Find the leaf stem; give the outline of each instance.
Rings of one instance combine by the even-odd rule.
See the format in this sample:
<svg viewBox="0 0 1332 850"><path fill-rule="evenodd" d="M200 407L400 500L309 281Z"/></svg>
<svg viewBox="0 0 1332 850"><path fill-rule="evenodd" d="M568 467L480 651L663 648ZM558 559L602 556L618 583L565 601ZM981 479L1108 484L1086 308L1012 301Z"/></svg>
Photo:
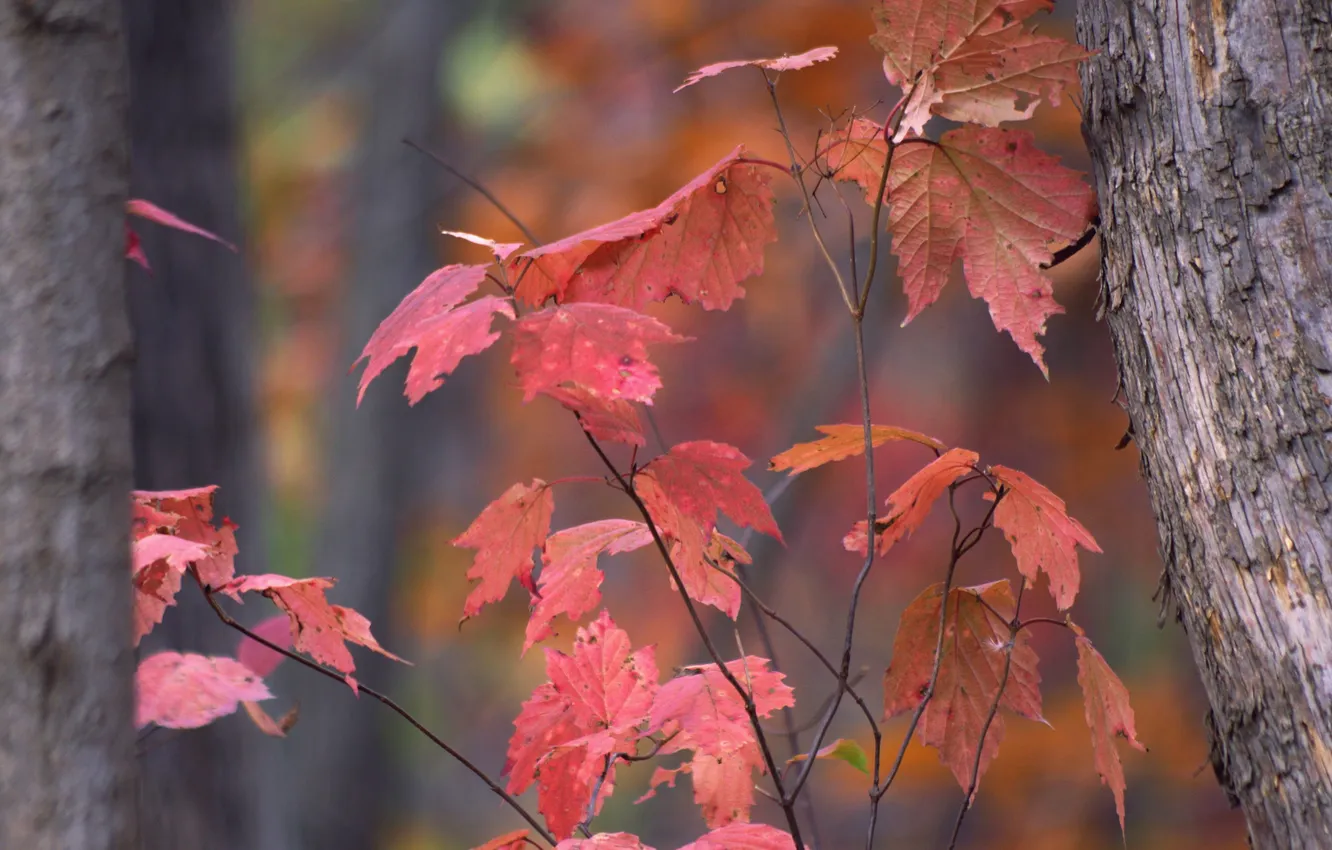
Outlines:
<svg viewBox="0 0 1332 850"><path fill-rule="evenodd" d="M514 213L482 183L457 169L442 157L420 145L410 138L403 138L402 143L424 155L446 171L481 195L522 232L525 238L534 245L540 245L541 242L521 219Z"/></svg>

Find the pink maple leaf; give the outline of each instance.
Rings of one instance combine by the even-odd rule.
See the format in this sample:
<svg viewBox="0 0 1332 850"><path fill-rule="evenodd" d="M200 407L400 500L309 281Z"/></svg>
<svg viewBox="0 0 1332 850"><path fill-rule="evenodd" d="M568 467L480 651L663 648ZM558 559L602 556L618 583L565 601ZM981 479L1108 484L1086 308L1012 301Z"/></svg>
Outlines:
<svg viewBox="0 0 1332 850"><path fill-rule="evenodd" d="M197 728L235 711L240 702L270 699L272 695L259 677L233 658L162 652L142 659L136 673L137 705L137 726L141 728L151 723L170 728Z"/></svg>
<svg viewBox="0 0 1332 850"><path fill-rule="evenodd" d="M648 403L661 384L656 368L647 360L647 344L685 342L658 320L630 309L607 304L578 303L551 307L525 316L517 322L513 330L514 347L512 357L526 401L569 382L603 398L633 400Z"/></svg>
<svg viewBox="0 0 1332 850"><path fill-rule="evenodd" d="M511 582L516 579L530 592L536 592L532 578L533 550L543 545L549 532L550 519L554 508L553 492L545 481L535 478L530 485L515 484L485 508L467 529L452 541L454 545L478 550L466 577L478 583L465 599L463 616L465 620L478 614L484 605L502 600Z"/></svg>
<svg viewBox="0 0 1332 850"><path fill-rule="evenodd" d="M353 368L363 360L369 361L359 381L358 406L370 383L392 363L410 351L416 349L405 385L405 394L412 405L443 384L442 375L451 374L464 357L484 351L498 339L499 334L491 331L493 316L499 314L512 319L515 313L508 299L487 295L462 304L478 288L486 276L487 265L450 265L432 272L376 329Z"/></svg>
<svg viewBox="0 0 1332 850"><path fill-rule="evenodd" d="M672 91L676 93L704 79L716 76L728 70L752 66L779 72L806 68L816 63L830 60L838 54L838 48L834 46L826 46L813 49L797 55L784 55L780 57L748 60L732 60L707 65L691 73L682 84Z"/></svg>
<svg viewBox="0 0 1332 850"><path fill-rule="evenodd" d="M744 294L739 282L763 270L763 247L776 239L769 175L743 160L744 148L739 147L657 206L519 254L509 260L510 276L517 280L517 298L536 307L552 296L560 303L588 301L625 306L641 312L647 304L675 295L687 303L698 303L706 309L725 309Z"/></svg>

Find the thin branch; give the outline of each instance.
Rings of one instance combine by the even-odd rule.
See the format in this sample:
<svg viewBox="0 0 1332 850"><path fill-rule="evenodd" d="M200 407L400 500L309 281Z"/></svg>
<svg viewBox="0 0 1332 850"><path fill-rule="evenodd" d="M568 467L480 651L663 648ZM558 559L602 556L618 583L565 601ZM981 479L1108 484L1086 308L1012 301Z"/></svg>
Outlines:
<svg viewBox="0 0 1332 850"><path fill-rule="evenodd" d="M812 653L819 662L836 678L840 678L839 671L819 648L783 616L757 596L745 581L729 571L709 562L710 566L735 581L755 610L776 622L784 628ZM876 739L881 735L879 727L873 712L862 698L848 683L847 690L864 714ZM757 622L762 622L762 618L756 618Z"/></svg>
<svg viewBox="0 0 1332 850"><path fill-rule="evenodd" d="M946 632L948 607L947 602L958 562L981 538L990 526L995 508L1004 491L998 491L989 511L980 524L965 535L961 535L961 520L956 511L955 494L961 483L956 483L949 488L949 508L954 520L954 527L950 558L943 585L942 598L934 655L934 662L929 681L920 701L911 717L891 768L881 785L879 781L879 766L877 755L874 769L875 785L871 790L871 811L867 837L867 848L872 846L877 820L878 803L893 783L902 765L908 747L922 716L934 694L942 664L944 639Z"/></svg>
<svg viewBox="0 0 1332 850"><path fill-rule="evenodd" d="M704 647L722 675L741 698L768 770L774 784L794 842L796 850L805 850L793 803L788 799L773 755L758 717L757 707L752 695L729 669L711 639L693 601L689 595L682 577L650 511L629 480L625 478L592 435L584 432L586 438L607 469L617 480L621 488L633 502L643 518L676 587Z"/></svg>
<svg viewBox="0 0 1332 850"><path fill-rule="evenodd" d="M808 752L808 760L798 776L792 794L797 797L811 773L815 755L821 746L840 705L849 673L854 642L855 621L862 590L874 563L876 551L872 534L875 526L878 499L875 479L873 454L873 431L867 362L865 351L862 316L852 311L865 448L864 456L866 475L866 502L867 528L871 536L866 551L865 561L855 581L848 609L841 662L839 668L839 690ZM875 764L880 760L876 746Z"/></svg>
<svg viewBox="0 0 1332 850"><path fill-rule="evenodd" d="M1011 672L1012 658L1020 625L1018 615L1026 585L1025 580L1020 582L1015 603L1013 618L1009 623L1010 635L1005 648L1005 662L997 691L981 730L981 734L971 772L971 779L956 819L948 850L955 850L963 822L970 809L978 783L981 763L986 737L1001 704L1003 694Z"/></svg>
<svg viewBox="0 0 1332 850"><path fill-rule="evenodd" d="M402 142L430 159L446 171L481 195L522 232L526 239L534 245L540 245L541 241L519 218L482 183L457 169L439 155L425 148L409 138L404 138Z"/></svg>
<svg viewBox="0 0 1332 850"><path fill-rule="evenodd" d="M884 137L887 150L878 188L874 201L871 228L871 242L865 278L860 290L854 313L857 324L863 318L878 264L881 213L892 163L897 146L893 140L896 130L891 124L891 120L885 124ZM911 95L909 91L904 93L902 103ZM905 113L898 113L895 106L894 113L900 115Z"/></svg>
<svg viewBox="0 0 1332 850"><path fill-rule="evenodd" d="M785 142L791 162L789 173L800 189L805 217L809 220L814 239L824 258L826 263L833 273L840 292L848 310L855 311L852 294L836 262L832 257L812 212L810 194L804 179L803 170L790 135L777 95L775 83L764 73L764 77L779 124L780 133Z"/></svg>
<svg viewBox="0 0 1332 850"><path fill-rule="evenodd" d="M1034 624L1047 624L1059 626L1067 629L1070 626L1066 620L1044 617L1033 617L1019 623L1016 627L1016 631L1020 631Z"/></svg>
<svg viewBox="0 0 1332 850"><path fill-rule="evenodd" d="M498 796L517 813L545 840L553 847L558 843L552 834L512 796L472 762L426 727L409 712L389 697L366 685L357 683L358 691L378 701L396 713L483 782ZM190 571L198 584L207 602L223 623L256 642L326 677L345 685L346 681L343 676L322 666L251 631L226 613L215 598L215 591L204 584L192 567Z"/></svg>

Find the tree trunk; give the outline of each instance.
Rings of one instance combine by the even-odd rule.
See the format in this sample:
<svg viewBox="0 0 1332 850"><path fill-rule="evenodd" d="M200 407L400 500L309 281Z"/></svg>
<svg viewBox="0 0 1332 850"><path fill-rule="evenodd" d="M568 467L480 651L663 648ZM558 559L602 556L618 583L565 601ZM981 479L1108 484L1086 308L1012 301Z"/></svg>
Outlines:
<svg viewBox="0 0 1332 850"><path fill-rule="evenodd" d="M130 343L124 303L124 206L127 188L126 85L119 5L113 0L0 0L0 847L30 850L129 850L136 840L134 809L133 653L130 645L129 500L131 473L129 389Z"/></svg>
<svg viewBox="0 0 1332 850"><path fill-rule="evenodd" d="M429 466L427 440L437 443L453 438L446 420L468 417L467 409L410 408L401 394L401 371L383 377L356 406L356 376L345 373L378 325L439 262L437 224L444 176L439 167L403 143L405 138L434 148L442 135L438 67L447 37L474 7L474 0L404 0L387 11L389 18L368 49L362 86L365 109L351 192L353 259L341 321L342 341L329 399L324 474L326 501L322 507L311 573L336 577L335 600L368 616L382 645L411 656L391 612L406 513L422 501L413 486L417 466ZM312 677L301 678L303 717L288 742L302 778L292 778L287 809L299 845L330 850L354 850L383 844L386 827L402 820L413 791L388 743L398 719L344 701L347 695ZM357 656L358 677L392 691L400 666L365 652ZM413 425L424 417L437 427L425 438Z"/></svg>
<svg viewBox="0 0 1332 850"><path fill-rule="evenodd" d="M263 573L264 534L259 521L261 490L253 381L255 342L254 294L242 258L212 242L149 224L137 228L154 274L133 268L129 302L137 357L133 377L133 425L135 485L142 489L176 489L218 484L217 511L240 525L241 570ZM237 124L233 93L232 3L215 0L123 0L132 88L130 119L134 193L233 241L241 241L237 180ZM284 743L265 740L240 719L210 725L149 749L142 759L140 796L145 850L256 848L260 824L244 759L248 749ZM220 624L201 598L188 590L144 644L153 649L230 653L236 636Z"/></svg>
<svg viewBox="0 0 1332 850"><path fill-rule="evenodd" d="M1219 780L1245 811L1251 843L1258 848L1332 848L1332 443L1332 196L1332 8L1326 0L1153 0L1083 0L1078 23L1082 42L1101 52L1084 68L1085 132L1094 160L1103 220L1103 296L1121 368L1123 393L1158 522L1169 595L1188 634L1212 707L1213 761Z"/></svg>

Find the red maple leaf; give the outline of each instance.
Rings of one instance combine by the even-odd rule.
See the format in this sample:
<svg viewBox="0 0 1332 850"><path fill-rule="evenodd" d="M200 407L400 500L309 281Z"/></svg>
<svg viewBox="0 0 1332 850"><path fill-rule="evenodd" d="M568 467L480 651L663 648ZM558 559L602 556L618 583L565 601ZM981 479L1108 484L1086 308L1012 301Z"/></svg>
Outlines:
<svg viewBox="0 0 1332 850"><path fill-rule="evenodd" d="M1051 282L1040 272L1057 251L1074 243L1085 233L1096 211L1095 194L1080 175L1037 149L1029 132L966 127L945 133L937 143L921 139L906 139L895 153L888 181L889 227L909 303L906 323L935 301L948 280L954 261L960 257L971 294L985 300L996 328L1009 334L1045 373L1043 349L1036 337L1044 333L1047 317L1064 311L1053 299ZM839 178L858 181L873 204L886 155L882 126L859 119L827 141L823 149L826 162Z"/></svg>
<svg viewBox="0 0 1332 850"><path fill-rule="evenodd" d="M734 620L739 613L741 591L737 582L715 567L722 552L711 548L716 531L709 532L699 521L686 514L668 497L655 479L647 475L640 475L634 482L635 490L646 506L655 525L667 544L671 559L679 574L687 595L693 600L718 608Z"/></svg>
<svg viewBox="0 0 1332 850"><path fill-rule="evenodd" d="M675 334L664 324L654 318L626 308L607 304L581 303L552 307L524 316L514 325L512 362L516 369L527 402L538 394L571 383L606 399L625 399L651 403L652 396L661 385L656 368L647 359L647 344L683 342L686 338Z"/></svg>
<svg viewBox="0 0 1332 850"><path fill-rule="evenodd" d="M562 613L575 621L601 603L600 586L604 577L596 562L599 555L628 552L653 542L646 524L620 519L610 519L585 524L557 532L546 539L543 549L543 567L538 580L537 599L527 626L524 653L533 645L552 634L551 624L555 616Z"/></svg>
<svg viewBox="0 0 1332 850"><path fill-rule="evenodd" d="M743 476L743 470L753 463L735 447L706 440L675 444L667 454L657 457L645 467L643 474L652 477L659 485L664 496L683 514L693 519L709 532L715 525L718 512L723 513L739 525L747 526L781 541L782 536L760 490Z"/></svg>
<svg viewBox="0 0 1332 850"><path fill-rule="evenodd" d="M131 199L126 202L126 213L172 228L200 236L218 243L235 252L237 247L213 233L188 222L152 203L141 199ZM151 272L151 267L142 247L140 239L126 221L125 227L126 235L125 257L139 264L146 270Z"/></svg>
<svg viewBox="0 0 1332 850"><path fill-rule="evenodd" d="M618 832L616 833L597 833L586 839L566 839L557 845L556 850L653 850L653 848L643 844L638 837L629 833Z"/></svg>
<svg viewBox="0 0 1332 850"><path fill-rule="evenodd" d="M863 426L858 424L816 425L816 430L827 435L819 440L797 444L771 459L769 469L773 471L789 470L789 475L795 475L823 465L863 454L865 445ZM889 441L909 441L921 444L940 452L945 451L945 446L937 440L915 431L894 426L884 426L874 425L871 431L873 447L877 447Z"/></svg>
<svg viewBox="0 0 1332 850"><path fill-rule="evenodd" d="M516 579L531 593L536 591L531 575L533 568L532 552L545 543L554 506L553 492L545 481L535 478L530 485L515 484L483 510L463 534L452 540L453 545L478 550L467 577L478 583L469 594L464 604L463 620L476 616L484 605L501 600L507 592L511 582Z"/></svg>
<svg viewBox="0 0 1332 850"><path fill-rule="evenodd" d="M577 415L580 424L585 431L600 441L618 442L638 446L647 445L637 412L631 403L622 399L603 398L583 387L567 385L544 389L545 394L553 398L566 408Z"/></svg>
<svg viewBox="0 0 1332 850"><path fill-rule="evenodd" d="M1010 630L1005 617L1011 617L1015 606L1007 580L976 587L956 588L949 593L942 653L935 690L920 720L916 734L923 745L935 747L963 789L970 787L983 726L1000 688ZM885 719L915 710L926 692L935 663L943 585L931 585L903 611L893 649L892 660L884 676ZM1026 630L1017 634L1007 681L999 706L1033 720L1043 721L1036 656ZM996 714L986 734L977 783L996 754L1005 729L1002 714Z"/></svg>
<svg viewBox="0 0 1332 850"><path fill-rule="evenodd" d="M141 519L151 516L156 523L174 516L174 521L168 528L169 534L207 546L210 553L205 557L193 562L201 580L210 587L218 587L227 582L235 575L234 560L238 550L235 538L236 525L226 518L216 527L212 521L214 513L213 499L218 486L211 485L205 487L171 491L132 491L132 500L142 508L136 508L136 515Z"/></svg>
<svg viewBox="0 0 1332 850"><path fill-rule="evenodd" d="M1078 680L1084 693L1085 715L1091 732L1095 767L1102 780L1112 790L1122 831L1125 824L1124 794L1126 786L1122 765L1114 741L1116 737L1121 738L1140 751L1147 751L1136 735L1134 712L1129 703L1129 694L1121 681L1081 630L1073 625L1077 636L1075 640L1078 653Z"/></svg>
<svg viewBox="0 0 1332 850"><path fill-rule="evenodd" d="M125 227L126 241L125 258L137 263L147 271L151 273L151 266L143 249L140 239L126 221Z"/></svg>
<svg viewBox="0 0 1332 850"><path fill-rule="evenodd" d="M493 316L499 314L514 319L513 307L508 299L487 295L462 304L486 279L487 265L450 265L432 272L376 329L352 368L364 360L369 360L359 382L357 404L361 402L370 383L390 365L412 349L416 349L405 385L405 394L412 405L443 384L442 375L450 374L465 356L485 351L500 335L491 331Z"/></svg>
<svg viewBox="0 0 1332 850"><path fill-rule="evenodd" d="M793 56L789 55L773 58L725 61L707 65L689 74L684 83L672 91L676 93L704 79L716 76L728 70L752 66L779 72L806 68L816 63L830 60L838 54L838 48L834 46L827 46L813 49Z"/></svg>
<svg viewBox="0 0 1332 850"><path fill-rule="evenodd" d="M295 650L306 653L317 662L327 665L343 673L349 684L356 686L351 674L355 669L355 664L345 642L356 643L394 660L404 660L382 648L371 634L369 620L354 610L327 602L325 592L335 584L332 579L319 577L299 579L273 574L241 576L218 589L239 602L244 592L257 592L269 598L289 617L291 634Z"/></svg>
<svg viewBox="0 0 1332 850"><path fill-rule="evenodd" d="M715 664L694 667L659 688L651 713L651 728L675 735L661 752L694 751L688 770L692 776L696 802L701 806L705 822L713 828L737 821L747 821L754 801L752 771L765 772L766 766L742 698ZM758 716L764 718L781 709L794 705L793 693L781 673L768 670L769 660L751 656L727 662L727 668L752 696ZM673 775L664 772L653 776L653 786L669 778L673 785Z"/></svg>
<svg viewBox="0 0 1332 850"><path fill-rule="evenodd" d="M529 829L520 829L498 836L472 850L523 850L528 844Z"/></svg>
<svg viewBox="0 0 1332 850"><path fill-rule="evenodd" d="M259 677L235 659L168 652L162 652L147 657L140 662L136 675L137 707L137 726L141 728L151 723L170 728L198 728L235 711L240 702L270 699L272 695Z"/></svg>
<svg viewBox="0 0 1332 850"><path fill-rule="evenodd" d="M1050 8L1050 0L968 0L958 3L937 3L918 0L880 0L874 14L877 32L870 40L885 54L883 68L889 82L910 92L901 132L920 132L932 113L957 121L995 125L1002 121L1028 119L1043 97L1057 106L1064 88L1075 84L1077 64L1092 54L1073 43L1037 34L1020 23L1034 12Z"/></svg>
<svg viewBox="0 0 1332 850"><path fill-rule="evenodd" d="M693 842L680 848L680 850L794 850L794 842L790 834L767 824L733 823L712 831Z"/></svg>
<svg viewBox="0 0 1332 850"><path fill-rule="evenodd" d="M658 677L653 646L633 651L626 633L603 611L599 618L577 632L571 655L546 649L548 681L537 688L516 719L504 770L510 793L517 794L538 783L538 807L556 838L569 837L592 803L592 795L605 768L605 757L615 752L633 752L650 709ZM597 811L614 786L614 765L602 785L593 811Z"/></svg>
<svg viewBox="0 0 1332 850"><path fill-rule="evenodd" d="M876 521L876 550L880 555L884 554L897 542L909 536L924 522L934 503L950 485L973 471L979 459L977 453L956 447L945 452L902 484L887 500L888 512L882 520ZM866 523L862 519L844 539L844 548L864 554L867 550Z"/></svg>
<svg viewBox="0 0 1332 850"><path fill-rule="evenodd" d="M776 239L769 176L757 166L742 161L743 147L737 149L657 206L519 254L509 261L509 275L518 281L516 295L520 300L537 307L552 295L560 303L587 301L615 304L642 311L647 304L675 295L687 303L698 303L706 309L725 309L744 294L739 282L763 271L763 247Z"/></svg>
<svg viewBox="0 0 1332 850"><path fill-rule="evenodd" d="M1051 593L1060 609L1065 610L1072 605L1081 581L1075 545L1097 554L1102 551L1085 527L1067 514L1065 502L1043 486L1020 471L997 465L990 468L991 475L1008 490L995 509L993 523L1002 530L1011 547L1020 572L1034 584L1041 569L1049 576Z"/></svg>
<svg viewBox="0 0 1332 850"><path fill-rule="evenodd" d="M517 250L522 247L524 243L500 243L494 240L471 233L441 229L441 234L450 236L470 242L490 249L497 262L502 263Z"/></svg>
<svg viewBox="0 0 1332 850"><path fill-rule="evenodd" d="M133 642L135 646L163 619L165 608L175 604L175 597L181 586L181 578L188 566L210 557L212 550L207 545L166 534L151 534L131 541L133 587L135 591L133 618Z"/></svg>

